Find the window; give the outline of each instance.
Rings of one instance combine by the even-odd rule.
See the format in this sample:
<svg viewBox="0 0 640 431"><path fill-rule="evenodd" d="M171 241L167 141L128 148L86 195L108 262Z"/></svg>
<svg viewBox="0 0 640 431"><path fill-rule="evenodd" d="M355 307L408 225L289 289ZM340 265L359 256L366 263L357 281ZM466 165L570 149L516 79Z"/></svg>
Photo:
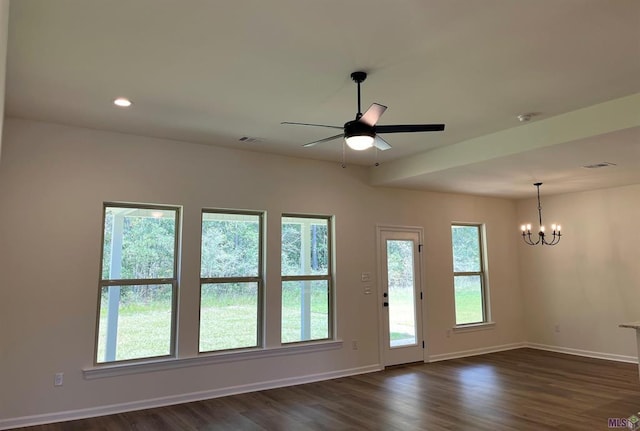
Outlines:
<svg viewBox="0 0 640 431"><path fill-rule="evenodd" d="M256 347L260 345L260 333L262 285L262 213L203 210L202 218L200 300L199 352L205 352Z"/></svg>
<svg viewBox="0 0 640 431"><path fill-rule="evenodd" d="M283 215L281 230L282 313L281 342L288 343L332 338L332 293L331 218L318 216Z"/></svg>
<svg viewBox="0 0 640 431"><path fill-rule="evenodd" d="M173 355L174 351L174 339L176 315L179 208L172 207L105 204L103 216L103 239L96 351L96 363L103 363Z"/></svg>
<svg viewBox="0 0 640 431"><path fill-rule="evenodd" d="M452 229L452 237L455 307L456 325L482 323L487 321L486 280L483 247L483 229L481 225L453 224Z"/></svg>

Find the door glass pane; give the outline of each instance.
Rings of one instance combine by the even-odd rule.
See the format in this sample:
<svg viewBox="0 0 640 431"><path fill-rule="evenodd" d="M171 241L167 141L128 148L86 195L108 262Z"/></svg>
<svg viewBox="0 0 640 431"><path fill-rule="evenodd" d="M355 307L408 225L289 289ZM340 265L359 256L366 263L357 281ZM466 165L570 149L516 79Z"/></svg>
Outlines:
<svg viewBox="0 0 640 431"><path fill-rule="evenodd" d="M387 273L388 287L389 337L391 348L417 344L416 335L415 300L413 248L413 240L387 240Z"/></svg>
<svg viewBox="0 0 640 431"><path fill-rule="evenodd" d="M481 279L481 275L471 275L467 276L454 276L456 323L465 324L484 322L483 309L483 300Z"/></svg>

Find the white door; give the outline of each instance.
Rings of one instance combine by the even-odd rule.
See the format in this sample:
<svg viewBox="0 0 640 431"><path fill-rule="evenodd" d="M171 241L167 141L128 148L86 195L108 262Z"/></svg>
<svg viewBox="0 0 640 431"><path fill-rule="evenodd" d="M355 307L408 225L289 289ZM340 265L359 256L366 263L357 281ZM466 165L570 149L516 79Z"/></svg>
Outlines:
<svg viewBox="0 0 640 431"><path fill-rule="evenodd" d="M380 261L381 286L380 303L382 314L382 348L383 364L387 366L422 361L424 360L424 343L422 333L421 250L422 231L418 228L390 228L378 227L378 242Z"/></svg>

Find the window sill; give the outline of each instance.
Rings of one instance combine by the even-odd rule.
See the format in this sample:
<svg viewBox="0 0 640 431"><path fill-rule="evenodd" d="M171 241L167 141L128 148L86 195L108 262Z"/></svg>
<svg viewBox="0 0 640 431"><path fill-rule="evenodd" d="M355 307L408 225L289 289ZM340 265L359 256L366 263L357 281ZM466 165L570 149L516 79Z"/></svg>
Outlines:
<svg viewBox="0 0 640 431"><path fill-rule="evenodd" d="M342 348L343 340L332 340L312 343L303 343L295 345L289 345L278 347L238 351L207 354L202 354L196 357L182 358L173 358L131 363L111 364L83 369L83 377L88 380L126 375L168 370L196 366L202 366L214 364L239 361L308 353Z"/></svg>
<svg viewBox="0 0 640 431"><path fill-rule="evenodd" d="M486 322L474 324L460 325L456 325L452 328L455 334L456 333L472 332L476 331L493 329L495 326L495 322Z"/></svg>

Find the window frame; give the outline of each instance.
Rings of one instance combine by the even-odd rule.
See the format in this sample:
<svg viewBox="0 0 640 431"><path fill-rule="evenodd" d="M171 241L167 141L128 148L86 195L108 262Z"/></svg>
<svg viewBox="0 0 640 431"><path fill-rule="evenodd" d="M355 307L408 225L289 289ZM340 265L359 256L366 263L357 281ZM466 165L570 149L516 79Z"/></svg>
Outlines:
<svg viewBox="0 0 640 431"><path fill-rule="evenodd" d="M201 209L200 224L199 275L198 318L198 355L206 355L245 350L258 349L264 347L264 258L265 254L264 250L265 226L265 211L206 208ZM256 345L254 346L225 349L200 351L202 307L202 287L206 284L247 283L257 283L257 322ZM202 277L202 225L205 213L258 216L259 225L258 266L258 272L257 276L240 277Z"/></svg>
<svg viewBox="0 0 640 431"><path fill-rule="evenodd" d="M451 242L452 258L453 280L454 308L455 328L463 328L489 324L491 323L489 301L488 289L486 253L486 243L485 239L486 235L486 228L484 224L480 223L458 222L451 223ZM482 313L482 320L476 322L460 323L457 322L456 300L455 281L457 276L479 276L480 280L480 284L482 305L481 309ZM455 271L454 260L453 228L457 226L460 227L476 227L478 235L478 249L480 265L479 271Z"/></svg>
<svg viewBox="0 0 640 431"><path fill-rule="evenodd" d="M182 210L182 206L170 205L134 203L103 202L102 211L99 276L96 317L93 362L95 366L100 367L126 363L132 363L167 358L174 358L176 354L177 326L178 319L179 271L179 263L181 259L180 251ZM120 360L98 361L102 296L103 287L121 287L147 285L153 285L170 284L172 292L171 307L171 323L169 345L169 353L165 355L151 356ZM135 210L150 210L175 211L175 226L173 266L173 277L134 279L104 279L103 275L105 240L106 209L110 207L117 208L129 208Z"/></svg>
<svg viewBox="0 0 640 431"><path fill-rule="evenodd" d="M327 282L327 299L328 303L327 330L327 337L323 338L286 342L282 342L282 319L280 330L280 343L285 346L331 340L335 340L335 329L334 318L335 314L334 291L334 272L333 274L334 262L333 236L334 228L334 216L329 215L290 213L282 213L280 219L280 255L282 255L282 227L284 218L317 219L322 219L327 221L327 275L282 275L282 261L280 270L281 282L280 290L282 291L283 283L291 281L316 281L321 280ZM282 308L282 300L280 305Z"/></svg>

